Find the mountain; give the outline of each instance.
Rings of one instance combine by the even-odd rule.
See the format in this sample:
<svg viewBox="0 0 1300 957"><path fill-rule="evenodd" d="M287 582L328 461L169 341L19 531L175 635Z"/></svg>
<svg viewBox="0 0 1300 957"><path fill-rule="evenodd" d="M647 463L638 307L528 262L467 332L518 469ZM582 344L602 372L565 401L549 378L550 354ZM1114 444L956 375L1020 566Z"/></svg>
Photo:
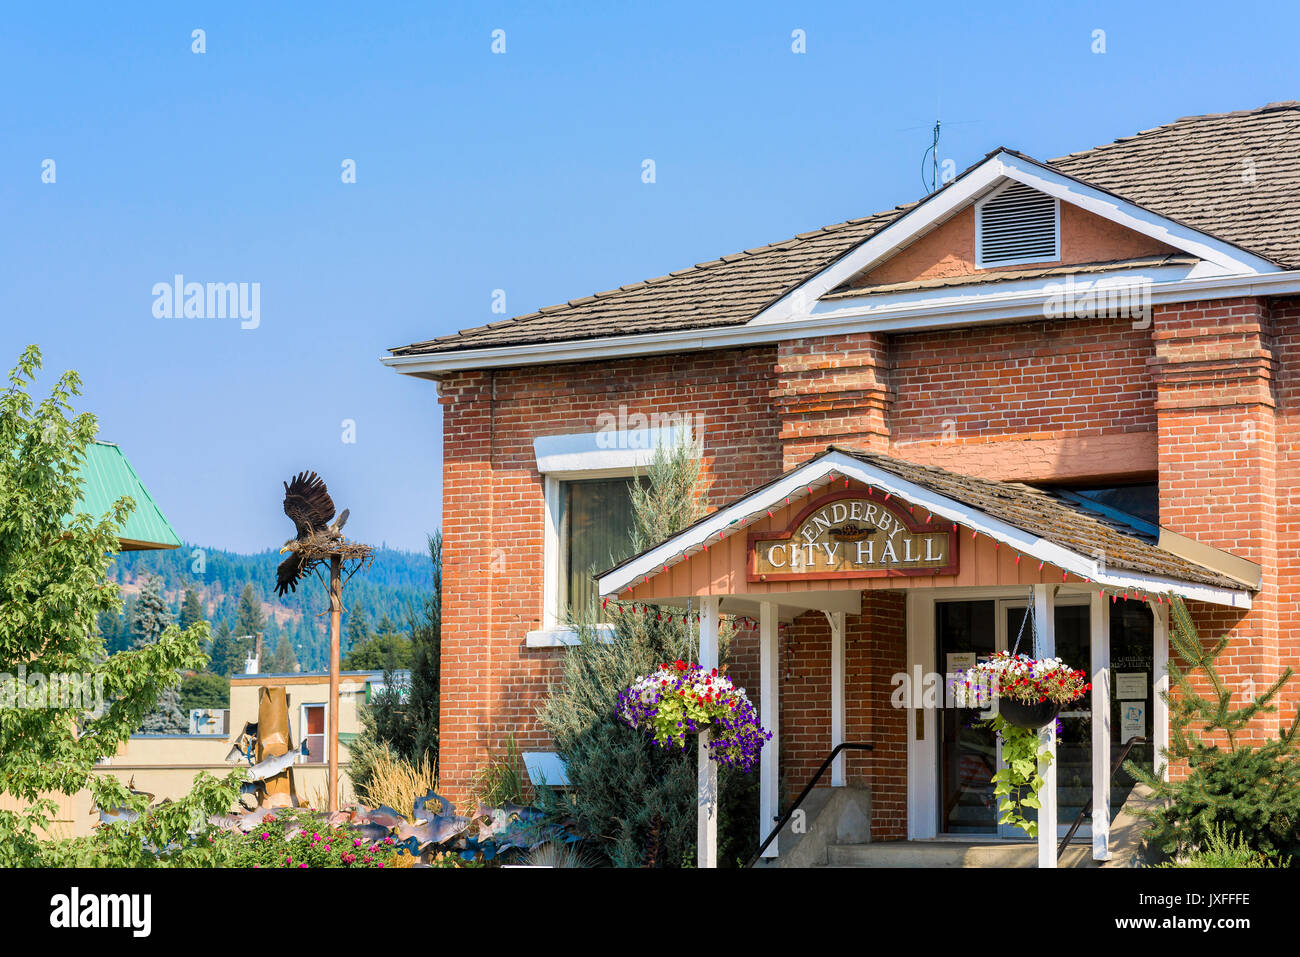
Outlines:
<svg viewBox="0 0 1300 957"><path fill-rule="evenodd" d="M312 575L282 599L275 596L276 567L282 556L272 549L250 555L186 544L175 550L122 552L109 570L109 578L120 585L126 605L118 622L100 620L110 651L134 600L148 575L162 576L164 596L177 617L187 589L195 588L206 618L215 629L223 618L234 628L240 593L251 582L267 619L264 646L268 655L283 634L288 634L304 671L328 668L328 599L325 587ZM407 632L407 614L418 609L432 588L432 567L428 554L377 547L373 563L348 581L344 590L344 612L341 630L342 652L348 650L349 623L357 616L364 616L369 631L374 632L386 617L397 631Z"/></svg>

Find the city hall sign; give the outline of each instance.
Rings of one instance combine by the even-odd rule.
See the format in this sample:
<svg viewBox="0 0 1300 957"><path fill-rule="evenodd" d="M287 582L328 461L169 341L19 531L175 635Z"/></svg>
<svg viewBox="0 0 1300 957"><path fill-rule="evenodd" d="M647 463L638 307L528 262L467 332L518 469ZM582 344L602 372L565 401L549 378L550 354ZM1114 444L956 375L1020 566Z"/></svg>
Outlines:
<svg viewBox="0 0 1300 957"><path fill-rule="evenodd" d="M958 539L950 524L937 521L919 522L904 503L874 488L868 491L843 491L824 496L802 509L784 532L750 532L748 542L748 581L777 581L956 574L958 567Z"/></svg>

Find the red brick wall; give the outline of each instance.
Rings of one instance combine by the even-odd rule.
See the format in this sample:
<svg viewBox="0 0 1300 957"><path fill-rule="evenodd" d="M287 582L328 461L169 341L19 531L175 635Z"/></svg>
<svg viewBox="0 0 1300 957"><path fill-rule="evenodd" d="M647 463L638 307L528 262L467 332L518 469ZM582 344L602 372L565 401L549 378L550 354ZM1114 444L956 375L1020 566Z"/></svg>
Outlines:
<svg viewBox="0 0 1300 957"><path fill-rule="evenodd" d="M930 443L954 442L968 459L989 475L1033 442L1046 443L1035 478L1077 478L1079 466L1061 463L1098 458L1082 442L1136 438L1153 445L1149 461L1138 455L1114 473L1140 477L1158 472L1163 522L1170 528L1266 565L1265 590L1248 614L1202 605L1195 609L1207 637L1231 631L1228 676L1263 686L1287 663L1300 663L1300 620L1282 596L1295 596L1300 495L1300 416L1300 301L1232 301L1157 308L1152 328L1135 330L1128 320L1079 320L904 334L809 338L766 348L453 375L443 381L446 563L442 783L454 795L463 795L473 773L510 730L521 748L547 747L534 713L563 651L525 648L524 634L541 626L544 506L531 443L537 435L596 431L601 413L702 413L706 422L705 499L715 507L805 460L831 442L863 445L926 461ZM876 593L849 624L847 736L877 745L870 757L849 756L850 778L872 784L877 837L905 834L905 717L889 708L889 676L904 668L902 593ZM802 616L783 635L783 792L788 800L829 750L829 632L820 614ZM738 641L733 675L757 697L756 644L751 637ZM1300 699L1300 689L1291 689L1283 718Z"/></svg>
<svg viewBox="0 0 1300 957"><path fill-rule="evenodd" d="M1224 609L1199 606L1193 610L1203 639L1210 640L1231 629L1232 643L1219 661L1225 679L1244 690L1266 688L1279 674L1279 606L1276 589L1278 548L1277 471L1272 323L1269 304L1261 300L1241 299L1157 307L1153 323L1157 352L1151 367L1157 390L1161 524L1171 530L1264 565L1264 588L1247 614L1226 614ZM1246 739L1268 737L1278 724L1276 715L1251 728Z"/></svg>
<svg viewBox="0 0 1300 957"><path fill-rule="evenodd" d="M703 418L705 449L701 486L710 508L772 478L779 470L778 424L770 403L775 349L761 348L728 352L459 374L445 379L438 386L444 410L444 615L440 784L450 795L463 798L491 748L500 751L509 731L521 750L550 746L534 715L548 684L556 678L562 649L527 649L525 633L542 627L543 589L544 494L532 444L537 435L598 432L602 415L695 413ZM756 672L756 649L742 640L735 649L733 666L739 681Z"/></svg>
<svg viewBox="0 0 1300 957"><path fill-rule="evenodd" d="M906 836L906 710L891 708L892 676L907 670L903 592L864 592L862 614L846 618L845 653L845 740L874 744L872 753L846 752L846 779L849 784L870 787L872 795L872 833L875 840L901 839ZM809 612L780 630L780 730L782 807L786 806L812 778L831 749L831 641L828 621L822 612ZM830 772L821 779L820 786L830 787Z"/></svg>
<svg viewBox="0 0 1300 957"><path fill-rule="evenodd" d="M927 441L982 443L1009 436L1025 439L1153 430L1155 426L1155 391L1147 367L1153 353L1150 330L1134 329L1129 319L1100 319L1083 321L1072 320L923 333L893 337L890 350L894 399L889 418L891 440L896 443Z"/></svg>

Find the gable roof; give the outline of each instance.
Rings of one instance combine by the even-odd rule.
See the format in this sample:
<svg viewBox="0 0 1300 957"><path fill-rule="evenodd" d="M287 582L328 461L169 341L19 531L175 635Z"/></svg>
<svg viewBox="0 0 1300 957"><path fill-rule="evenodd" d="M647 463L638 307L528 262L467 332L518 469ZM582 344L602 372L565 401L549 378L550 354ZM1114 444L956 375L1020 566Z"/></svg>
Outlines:
<svg viewBox="0 0 1300 957"><path fill-rule="evenodd" d="M1247 111L1190 117L1041 165L1286 268L1300 268L1300 102L1285 102ZM919 205L961 181L959 177L925 199L871 216L844 222L655 278L552 306L521 316L389 350L396 358L464 350L742 325ZM1000 153L1030 159L1006 149Z"/></svg>
<svg viewBox="0 0 1300 957"><path fill-rule="evenodd" d="M666 540L597 576L601 595L617 595L701 551L706 543L743 531L748 524L782 503L816 495L839 477L852 478L892 494L966 529L992 538L1041 561L1112 591L1157 594L1170 593L1237 607L1250 607L1250 592L1258 589L1213 567L1193 561L1162 546L1159 527L1073 496L1017 483L978 478L854 448L832 445L814 458L737 499ZM1223 554L1225 568L1241 560Z"/></svg>

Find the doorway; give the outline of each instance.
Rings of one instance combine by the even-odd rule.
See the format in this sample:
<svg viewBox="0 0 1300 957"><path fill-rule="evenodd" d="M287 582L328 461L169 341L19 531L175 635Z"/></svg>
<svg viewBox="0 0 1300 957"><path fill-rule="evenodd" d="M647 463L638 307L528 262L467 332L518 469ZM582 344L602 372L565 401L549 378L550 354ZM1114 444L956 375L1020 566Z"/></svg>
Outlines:
<svg viewBox="0 0 1300 957"><path fill-rule="evenodd" d="M1026 835L1019 828L998 825L997 801L990 778L1001 766L998 744L992 729L982 726L979 710L956 707L952 695L947 692L938 723L938 763L939 833L1026 840ZM935 602L935 664L943 676L946 693L955 674L998 651L1017 649L1023 653L1033 654L1033 622L1026 617L1026 599ZM1086 698L1079 709L1061 713L1058 729L1058 826L1062 835L1092 796L1092 731L1090 703ZM1087 596L1060 596L1055 606L1056 655L1073 668L1090 671L1090 618ZM1077 833L1084 838L1090 832L1085 824ZM1033 820L1033 809L1027 809L1027 817Z"/></svg>

